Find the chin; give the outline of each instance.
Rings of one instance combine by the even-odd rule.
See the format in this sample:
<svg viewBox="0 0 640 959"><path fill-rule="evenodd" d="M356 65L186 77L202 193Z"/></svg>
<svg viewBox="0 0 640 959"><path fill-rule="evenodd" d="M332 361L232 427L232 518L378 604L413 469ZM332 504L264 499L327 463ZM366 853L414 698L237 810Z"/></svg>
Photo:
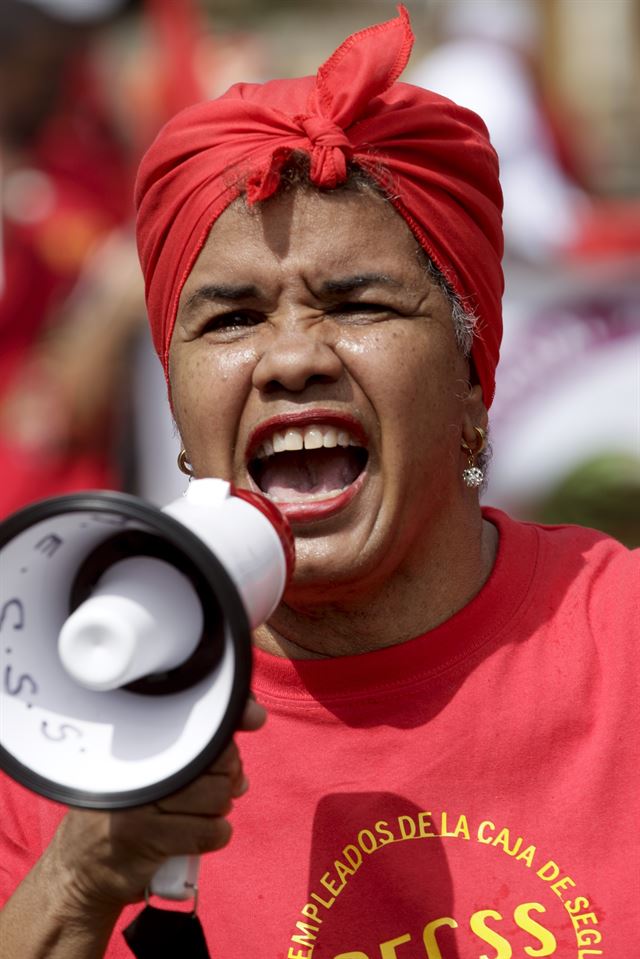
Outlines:
<svg viewBox="0 0 640 959"><path fill-rule="evenodd" d="M285 593L284 599L287 604L294 606L317 607L362 599L374 591L379 592L380 586L387 576L382 569L382 558L379 551L358 547L355 535L351 533L347 547L325 540L303 538L296 536L296 564L293 578Z"/></svg>

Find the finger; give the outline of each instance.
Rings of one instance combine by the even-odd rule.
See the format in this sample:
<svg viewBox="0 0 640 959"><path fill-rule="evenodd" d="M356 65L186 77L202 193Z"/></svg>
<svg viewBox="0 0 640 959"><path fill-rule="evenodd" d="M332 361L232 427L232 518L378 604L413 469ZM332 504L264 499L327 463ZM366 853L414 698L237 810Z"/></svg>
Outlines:
<svg viewBox="0 0 640 959"><path fill-rule="evenodd" d="M246 705L240 727L241 730L248 731L254 731L260 729L264 724L267 718L267 713L264 707L258 703L252 695L251 695Z"/></svg>
<svg viewBox="0 0 640 959"><path fill-rule="evenodd" d="M228 820L224 817L191 817L185 816L172 818L154 841L162 844L163 850L167 856L182 855L197 855L218 850L227 845L231 838L232 828Z"/></svg>
<svg viewBox="0 0 640 959"><path fill-rule="evenodd" d="M150 805L153 810L161 815L198 815L205 816L226 815L231 811L233 792L233 782L229 775L217 773L210 773L202 776L192 783L174 794L159 800Z"/></svg>
<svg viewBox="0 0 640 959"><path fill-rule="evenodd" d="M241 758L236 745L233 742L225 751L222 757L207 770L205 775L216 775L225 774L228 776L231 786L231 793L232 797L236 798L244 794L248 787L248 782L245 776Z"/></svg>
<svg viewBox="0 0 640 959"><path fill-rule="evenodd" d="M129 819L112 819L110 834L115 847L126 851L127 858L131 856L131 850L137 849L136 855L148 860L159 862L171 856L195 855L220 849L228 843L231 837L232 828L225 816L171 815L155 815L152 828L142 829Z"/></svg>
<svg viewBox="0 0 640 959"><path fill-rule="evenodd" d="M211 766L195 780L170 795L150 804L151 808L165 813L212 814L227 815L231 808L231 799L241 796L249 786L245 777L240 754L236 745L233 741Z"/></svg>
<svg viewBox="0 0 640 959"><path fill-rule="evenodd" d="M221 772L225 773L235 769L240 760L240 754L236 743L232 740L210 766L207 771L212 773Z"/></svg>
<svg viewBox="0 0 640 959"><path fill-rule="evenodd" d="M245 778L242 763L238 749L234 741L232 742L209 768L205 774L213 775L221 773L229 776L232 786L232 794L235 796L240 796L246 791L248 784Z"/></svg>

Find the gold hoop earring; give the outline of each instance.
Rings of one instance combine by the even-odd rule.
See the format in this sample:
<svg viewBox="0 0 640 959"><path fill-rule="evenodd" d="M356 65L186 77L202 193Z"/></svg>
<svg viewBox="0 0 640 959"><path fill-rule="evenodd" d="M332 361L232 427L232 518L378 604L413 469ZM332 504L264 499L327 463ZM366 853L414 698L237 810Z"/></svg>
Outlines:
<svg viewBox="0 0 640 959"><path fill-rule="evenodd" d="M468 454L467 467L463 470L462 477L466 486L470 488L477 488L481 486L484 480L484 474L481 468L476 465L476 459L484 449L486 445L486 432L478 426L474 426L473 428L478 438L478 444L474 447L469 446L464 439L461 439L461 446Z"/></svg>
<svg viewBox="0 0 640 959"><path fill-rule="evenodd" d="M177 465L181 472L191 478L195 477L195 473L191 464L187 458L186 450L182 448L177 458Z"/></svg>

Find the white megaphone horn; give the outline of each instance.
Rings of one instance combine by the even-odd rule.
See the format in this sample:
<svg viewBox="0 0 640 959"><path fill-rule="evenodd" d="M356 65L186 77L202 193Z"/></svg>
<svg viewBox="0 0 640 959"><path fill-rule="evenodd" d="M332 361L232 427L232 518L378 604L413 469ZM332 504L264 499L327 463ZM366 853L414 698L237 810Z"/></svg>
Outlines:
<svg viewBox="0 0 640 959"><path fill-rule="evenodd" d="M293 538L285 519L268 499L217 479L192 480L185 495L161 510L135 497L114 492L88 492L41 501L0 523L0 655L2 659L0 698L0 768L31 790L67 805L101 809L119 809L155 801L181 788L202 773L222 753L238 726L249 694L251 667L251 630L266 620L279 603L294 563ZM175 857L155 874L150 891L165 898L182 899L192 896L197 874L197 857Z"/></svg>

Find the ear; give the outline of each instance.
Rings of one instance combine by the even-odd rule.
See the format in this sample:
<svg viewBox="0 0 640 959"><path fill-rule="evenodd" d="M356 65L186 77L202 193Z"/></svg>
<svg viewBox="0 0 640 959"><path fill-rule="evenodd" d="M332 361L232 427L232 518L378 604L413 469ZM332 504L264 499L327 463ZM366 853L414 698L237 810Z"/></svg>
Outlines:
<svg viewBox="0 0 640 959"><path fill-rule="evenodd" d="M473 427L480 427L486 432L488 424L488 413L483 399L482 388L479 384L475 384L470 388L463 401L462 438L472 449L477 445L478 438Z"/></svg>

